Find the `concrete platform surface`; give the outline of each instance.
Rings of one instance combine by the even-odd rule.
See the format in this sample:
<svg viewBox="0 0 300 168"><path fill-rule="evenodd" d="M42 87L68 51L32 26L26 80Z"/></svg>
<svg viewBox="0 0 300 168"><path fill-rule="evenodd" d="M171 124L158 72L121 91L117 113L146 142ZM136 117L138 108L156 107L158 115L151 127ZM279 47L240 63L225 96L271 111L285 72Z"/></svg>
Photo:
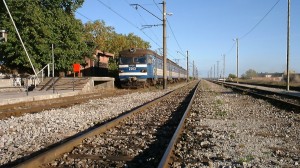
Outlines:
<svg viewBox="0 0 300 168"><path fill-rule="evenodd" d="M73 91L74 86L75 85L68 81L60 85L57 83L55 86L56 90L52 91L54 90L51 88L49 90L45 89L41 90L36 88L32 91L28 91L28 95L23 86L14 87L12 86L6 87L1 87L0 90L0 106L2 105L13 104L23 102L35 101L40 100L44 100L63 97L72 96L79 94L83 94L89 92L91 92L96 89L110 89L114 88L114 80L116 79L109 77L91 77L81 88L77 88ZM65 81L67 80L67 79L72 81L74 79L66 76ZM74 78L77 80L83 79L81 78Z"/></svg>
<svg viewBox="0 0 300 168"><path fill-rule="evenodd" d="M58 90L53 93L53 90L50 90L46 91L32 91L28 92L28 96L27 93L24 91L10 91L6 92L4 91L0 92L0 106L2 105L13 104L23 102L35 101L40 100L45 100L50 99L63 97L72 96L79 94L82 91L64 90Z"/></svg>

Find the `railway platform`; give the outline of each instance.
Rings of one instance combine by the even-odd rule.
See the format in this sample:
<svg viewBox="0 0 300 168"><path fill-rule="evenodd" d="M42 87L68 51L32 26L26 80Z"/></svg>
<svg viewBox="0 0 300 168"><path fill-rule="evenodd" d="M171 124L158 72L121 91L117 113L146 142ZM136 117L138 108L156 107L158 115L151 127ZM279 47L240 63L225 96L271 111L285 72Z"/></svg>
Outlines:
<svg viewBox="0 0 300 168"><path fill-rule="evenodd" d="M76 90L75 91L71 90L57 90L53 92L53 90L43 91L38 91L36 90L27 92L23 89L20 88L19 90L13 90L5 91L4 89L0 89L2 90L0 93L0 106L2 105L13 104L23 102L35 101L40 100L44 100L57 98L71 96L77 95L81 92Z"/></svg>
<svg viewBox="0 0 300 168"><path fill-rule="evenodd" d="M92 92L96 89L103 89L114 88L114 78L106 77L93 77L91 78L78 78L74 80L74 78L60 78L58 82L55 85L54 89L49 81L45 80L44 84L41 84L31 91L26 92L25 88L21 86L2 88L0 88L0 106L3 105L34 101L51 99L72 96Z"/></svg>

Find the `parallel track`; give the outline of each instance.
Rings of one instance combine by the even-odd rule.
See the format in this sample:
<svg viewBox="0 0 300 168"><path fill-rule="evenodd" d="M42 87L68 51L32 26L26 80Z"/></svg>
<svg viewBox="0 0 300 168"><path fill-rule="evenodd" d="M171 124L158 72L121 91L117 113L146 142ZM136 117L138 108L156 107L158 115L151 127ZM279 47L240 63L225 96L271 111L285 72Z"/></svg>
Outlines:
<svg viewBox="0 0 300 168"><path fill-rule="evenodd" d="M214 82L215 83L221 85L225 86L223 87L228 87L239 92L242 92L243 94L247 94L260 98L267 100L277 106L287 109L291 110L296 113L299 113L300 111L300 98L296 96L287 94L282 94L284 93L270 91L257 88L253 87L242 86L238 86L230 83Z"/></svg>
<svg viewBox="0 0 300 168"><path fill-rule="evenodd" d="M55 108L64 108L69 107L76 104L80 104L89 101L87 100L95 99L117 95L121 95L131 93L136 91L134 90L113 90L108 92L98 91L93 93L81 94L74 96L64 97L46 100L34 101L28 102L24 102L0 106L0 120L3 119L8 118L12 116L17 117L23 115L27 113L36 113L45 110Z"/></svg>

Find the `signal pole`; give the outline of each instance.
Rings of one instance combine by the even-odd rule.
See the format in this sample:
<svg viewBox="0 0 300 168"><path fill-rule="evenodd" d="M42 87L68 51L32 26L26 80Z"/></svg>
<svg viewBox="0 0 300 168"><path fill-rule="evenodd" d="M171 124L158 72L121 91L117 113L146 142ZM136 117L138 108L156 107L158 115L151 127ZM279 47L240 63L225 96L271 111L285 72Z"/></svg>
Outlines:
<svg viewBox="0 0 300 168"><path fill-rule="evenodd" d="M214 66L214 81L216 77L216 73L215 71L216 67L215 69L215 63Z"/></svg>
<svg viewBox="0 0 300 168"><path fill-rule="evenodd" d="M236 71L237 75L237 83L239 83L239 79L238 74L239 76L238 68L239 70L238 66L239 62L239 47L238 38L236 38L236 43L237 49L236 47L237 61Z"/></svg>
<svg viewBox="0 0 300 168"><path fill-rule="evenodd" d="M189 63L188 62L189 62L188 55L188 49L186 53L187 54L187 79L186 79L188 83L189 79L189 69L188 71L189 67Z"/></svg>
<svg viewBox="0 0 300 168"><path fill-rule="evenodd" d="M195 78L195 70L194 59L193 62L193 81Z"/></svg>
<svg viewBox="0 0 300 168"><path fill-rule="evenodd" d="M158 19L163 22L162 27L163 25L163 89L166 89L167 87L167 54L166 37L166 15L173 15L170 13L166 13L166 4L165 0L162 0L164 1L160 4L163 4L163 19L161 19L140 5L138 4L131 4L131 6L135 6L136 10L138 7L138 6L140 7ZM146 25L143 27L148 28L154 26L159 26L157 25Z"/></svg>
<svg viewBox="0 0 300 168"><path fill-rule="evenodd" d="M163 78L164 80L163 85L163 89L167 89L167 54L166 50L167 52L166 43L166 4L165 0L163 0Z"/></svg>
<svg viewBox="0 0 300 168"><path fill-rule="evenodd" d="M217 61L217 80L219 77L219 61Z"/></svg>
<svg viewBox="0 0 300 168"><path fill-rule="evenodd" d="M223 78L224 80L223 81L225 82L225 54L223 54Z"/></svg>
<svg viewBox="0 0 300 168"><path fill-rule="evenodd" d="M211 81L213 78L212 71L212 67L211 66L210 73Z"/></svg>
<svg viewBox="0 0 300 168"><path fill-rule="evenodd" d="M287 73L287 77L286 90L289 91L290 78L289 69L289 55L290 43L289 45L290 38L289 40L290 36L290 0L288 0L288 11L287 26L287 59L286 57L287 61L287 70L286 68Z"/></svg>

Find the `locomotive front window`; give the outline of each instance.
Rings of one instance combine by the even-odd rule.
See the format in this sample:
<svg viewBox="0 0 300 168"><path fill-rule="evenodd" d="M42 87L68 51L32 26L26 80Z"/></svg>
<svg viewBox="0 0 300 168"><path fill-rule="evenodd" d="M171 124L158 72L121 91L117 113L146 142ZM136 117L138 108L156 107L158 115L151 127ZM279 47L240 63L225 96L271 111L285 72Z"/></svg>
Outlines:
<svg viewBox="0 0 300 168"><path fill-rule="evenodd" d="M135 57L134 59L134 63L140 63L145 64L146 62L146 57Z"/></svg>
<svg viewBox="0 0 300 168"><path fill-rule="evenodd" d="M123 57L121 58L120 59L120 64L130 64L132 59L133 58L129 58Z"/></svg>

